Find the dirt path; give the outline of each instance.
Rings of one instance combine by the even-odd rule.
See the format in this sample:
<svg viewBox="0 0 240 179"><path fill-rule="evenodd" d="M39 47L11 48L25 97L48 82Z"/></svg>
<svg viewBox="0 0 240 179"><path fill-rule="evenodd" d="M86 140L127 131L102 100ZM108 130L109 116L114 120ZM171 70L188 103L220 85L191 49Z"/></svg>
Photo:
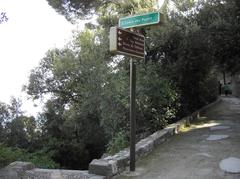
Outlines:
<svg viewBox="0 0 240 179"><path fill-rule="evenodd" d="M240 98L227 97L229 98L222 98L222 102L206 113L205 116L197 123L184 131L180 134L173 137L168 141L157 148L148 156L137 162L136 173L125 172L120 176L115 177L115 179L139 178L140 179L240 179L240 173L229 173L220 168L220 162L224 159L231 157L240 158Z"/></svg>

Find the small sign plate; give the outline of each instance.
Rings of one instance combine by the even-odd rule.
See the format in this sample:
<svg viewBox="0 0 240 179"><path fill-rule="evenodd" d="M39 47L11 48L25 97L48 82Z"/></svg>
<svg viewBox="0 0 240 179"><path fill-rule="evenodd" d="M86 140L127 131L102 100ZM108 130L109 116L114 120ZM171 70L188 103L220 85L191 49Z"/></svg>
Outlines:
<svg viewBox="0 0 240 179"><path fill-rule="evenodd" d="M131 16L122 18L119 19L119 27L124 28L122 29L129 28L143 26L153 25L154 24L158 24L160 21L160 15L162 15L158 12L153 12L149 13L140 15Z"/></svg>
<svg viewBox="0 0 240 179"><path fill-rule="evenodd" d="M110 32L110 51L113 52L117 52L121 54L124 54L140 58L144 58L145 56L145 37L142 35L129 31L116 27L111 27Z"/></svg>

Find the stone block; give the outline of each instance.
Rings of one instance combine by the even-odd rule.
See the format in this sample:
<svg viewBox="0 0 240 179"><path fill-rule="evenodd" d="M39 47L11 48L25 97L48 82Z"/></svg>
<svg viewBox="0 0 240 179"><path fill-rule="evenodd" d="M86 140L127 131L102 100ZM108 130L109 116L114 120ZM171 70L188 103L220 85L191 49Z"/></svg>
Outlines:
<svg viewBox="0 0 240 179"><path fill-rule="evenodd" d="M4 169L0 169L0 179L19 179L18 175L16 171L8 170L10 169L2 168Z"/></svg>
<svg viewBox="0 0 240 179"><path fill-rule="evenodd" d="M163 131L167 131L168 132L170 136L174 135L176 130L177 124L172 124L163 129Z"/></svg>
<svg viewBox="0 0 240 179"><path fill-rule="evenodd" d="M137 142L136 149L136 158L138 159L140 157L145 156L150 153L153 149L154 145L154 142L151 136L149 136L149 137L142 140L138 143Z"/></svg>
<svg viewBox="0 0 240 179"><path fill-rule="evenodd" d="M21 169L22 170L30 170L34 168L35 168L34 164L33 164L29 162L26 162L16 161L12 163L7 166L7 168L9 168L17 170Z"/></svg>
<svg viewBox="0 0 240 179"><path fill-rule="evenodd" d="M94 176L92 177L88 178L90 179L106 179L106 177L104 176Z"/></svg>
<svg viewBox="0 0 240 179"><path fill-rule="evenodd" d="M100 175L105 176L112 176L118 173L117 162L118 161L110 160L98 159L100 160L94 159L89 165L89 173L92 174Z"/></svg>
<svg viewBox="0 0 240 179"><path fill-rule="evenodd" d="M168 131L166 131L160 130L162 131L158 131L152 134L151 137L153 138L154 144L155 147L166 141L166 140L169 135Z"/></svg>
<svg viewBox="0 0 240 179"><path fill-rule="evenodd" d="M14 171L17 175L19 179L20 178L24 175L27 170L30 170L36 167L31 163L29 162L24 162L16 161L12 163L7 166L6 168L10 173L14 173Z"/></svg>
<svg viewBox="0 0 240 179"><path fill-rule="evenodd" d="M120 156L117 158L116 157L117 165L118 172L124 171L129 162L130 158L130 157L129 153L128 155L124 155Z"/></svg>

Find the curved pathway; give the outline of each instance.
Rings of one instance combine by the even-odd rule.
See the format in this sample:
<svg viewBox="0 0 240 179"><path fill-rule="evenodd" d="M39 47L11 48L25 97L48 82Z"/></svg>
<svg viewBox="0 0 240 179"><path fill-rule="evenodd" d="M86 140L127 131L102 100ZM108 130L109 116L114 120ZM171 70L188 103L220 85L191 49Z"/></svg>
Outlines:
<svg viewBox="0 0 240 179"><path fill-rule="evenodd" d="M133 173L129 172L124 172L119 176L114 178L119 179L135 178L142 179L240 179L240 172L238 160L240 159L240 99L232 97L223 97L221 102L210 110L195 124L194 124L189 128L183 131L178 135L173 136L169 141L161 145L148 156L137 162L136 172Z"/></svg>

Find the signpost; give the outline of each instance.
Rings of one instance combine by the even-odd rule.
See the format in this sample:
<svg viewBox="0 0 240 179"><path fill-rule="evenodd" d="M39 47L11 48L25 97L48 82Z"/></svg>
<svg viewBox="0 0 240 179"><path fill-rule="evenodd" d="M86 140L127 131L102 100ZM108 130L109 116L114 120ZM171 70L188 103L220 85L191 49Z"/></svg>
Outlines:
<svg viewBox="0 0 240 179"><path fill-rule="evenodd" d="M145 56L145 37L142 35L129 31L116 27L111 27L110 32L110 51L131 56L140 58L144 58ZM132 58L131 57L130 64L130 171L135 171L135 148L136 138L135 140L136 132L136 114L135 110L136 92L136 66L134 63Z"/></svg>
<svg viewBox="0 0 240 179"><path fill-rule="evenodd" d="M145 58L145 38L143 35L126 30L124 30L128 28L144 26L155 25L159 24L162 18L159 12L154 12L145 14L127 17L119 19L119 27L111 27L110 32L110 51L139 58ZM135 147L136 139L135 141L136 131L136 114L135 110L136 98L136 66L131 57L130 64L130 171L135 171Z"/></svg>
<svg viewBox="0 0 240 179"><path fill-rule="evenodd" d="M149 13L140 15L131 16L122 18L119 19L119 27L124 28L124 29L127 28L137 27L150 25L159 24L161 17L160 19L161 14L158 12L153 12Z"/></svg>
<svg viewBox="0 0 240 179"><path fill-rule="evenodd" d="M115 27L111 27L110 32L110 51L113 52L117 52L121 54L124 54L140 58L144 58L145 56L145 37L142 35L134 33L130 31L125 30L120 28Z"/></svg>

